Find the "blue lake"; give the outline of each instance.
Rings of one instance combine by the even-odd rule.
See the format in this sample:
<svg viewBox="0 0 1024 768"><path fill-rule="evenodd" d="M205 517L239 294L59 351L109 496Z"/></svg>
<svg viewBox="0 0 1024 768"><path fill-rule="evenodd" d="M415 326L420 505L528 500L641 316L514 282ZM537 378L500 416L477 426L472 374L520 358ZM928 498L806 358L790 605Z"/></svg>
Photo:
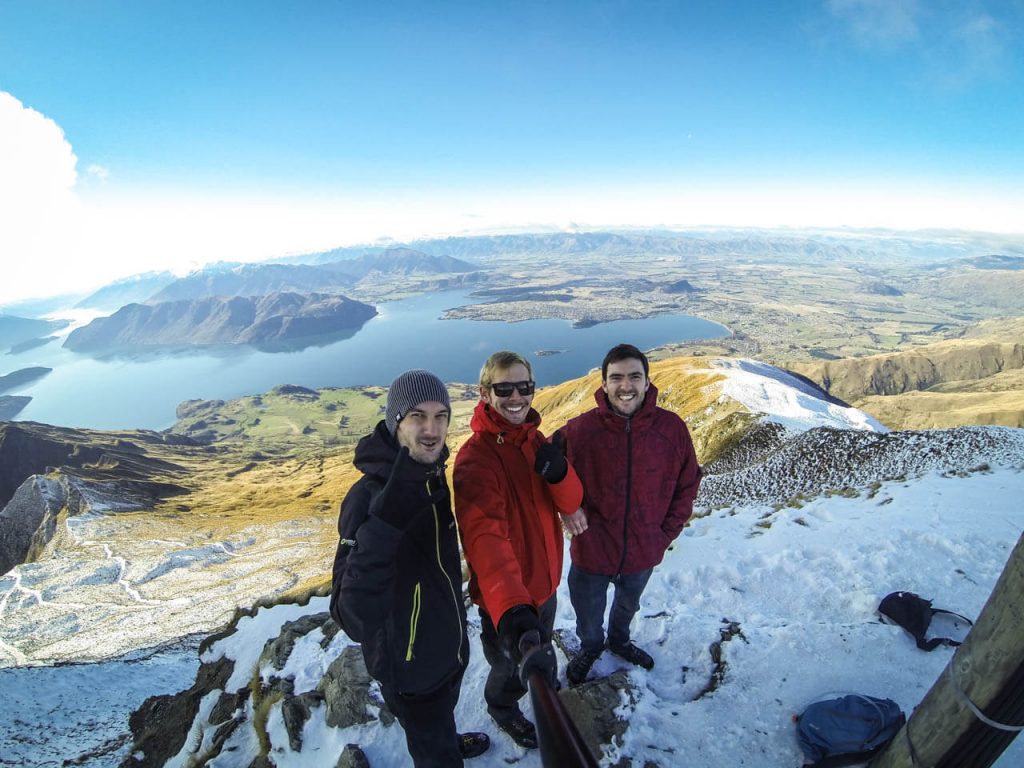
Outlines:
<svg viewBox="0 0 1024 768"><path fill-rule="evenodd" d="M278 384L294 384L314 388L375 384L386 385L403 369L425 367L449 382L476 383L482 362L495 350L512 349L530 357L539 386L581 376L598 365L609 348L624 341L646 349L673 342L723 337L729 332L719 324L690 316L676 315L603 323L587 328L575 328L565 320L534 320L515 323L439 319L445 309L475 302L463 292L446 292L377 305L380 313L351 337L295 351L265 352L249 348L99 359L60 348L63 339L16 355L0 355L0 375L29 366L45 366L55 369L44 378L2 394L30 395L34 400L15 418L64 426L109 429L137 428L164 429L174 424L176 405L188 399L228 399L265 392ZM538 350L560 350L559 354L533 357Z"/></svg>

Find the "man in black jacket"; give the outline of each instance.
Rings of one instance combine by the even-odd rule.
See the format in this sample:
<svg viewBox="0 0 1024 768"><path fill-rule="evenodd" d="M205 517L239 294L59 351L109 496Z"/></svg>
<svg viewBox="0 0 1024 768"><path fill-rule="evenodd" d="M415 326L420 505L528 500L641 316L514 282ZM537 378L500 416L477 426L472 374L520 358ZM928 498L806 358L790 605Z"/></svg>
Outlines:
<svg viewBox="0 0 1024 768"><path fill-rule="evenodd" d="M384 701L403 727L410 755L416 768L448 768L488 750L490 738L484 733L457 734L454 714L469 653L465 608L461 592L461 566L450 492L444 471L449 452L445 444L450 414L450 398L441 380L425 370L411 370L400 375L390 387L384 420L356 448L354 464L364 474L344 498L339 519L340 542L334 563L331 614L350 637L360 643L368 671L379 682Z"/></svg>

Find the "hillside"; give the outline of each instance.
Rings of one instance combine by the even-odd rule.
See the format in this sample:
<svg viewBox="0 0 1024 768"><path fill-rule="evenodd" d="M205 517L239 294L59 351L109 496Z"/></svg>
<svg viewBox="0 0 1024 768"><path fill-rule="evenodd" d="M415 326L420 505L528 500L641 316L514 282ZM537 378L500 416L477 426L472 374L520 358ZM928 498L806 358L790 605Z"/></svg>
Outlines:
<svg viewBox="0 0 1024 768"><path fill-rule="evenodd" d="M227 344L248 344L269 348L354 331L376 314L375 308L339 295L317 294L276 293L257 297L209 298L148 304L129 304L108 317L98 318L69 334L63 346L75 351L93 352L101 350Z"/></svg>
<svg viewBox="0 0 1024 768"><path fill-rule="evenodd" d="M988 334L1001 329L999 336L969 337L935 343L901 352L811 363L792 363L790 368L817 382L828 392L872 414L891 427L903 429L937 428L970 424L992 424L1008 426L1024 426L1024 346L1019 335L1008 341L1007 324L993 324L985 329Z"/></svg>

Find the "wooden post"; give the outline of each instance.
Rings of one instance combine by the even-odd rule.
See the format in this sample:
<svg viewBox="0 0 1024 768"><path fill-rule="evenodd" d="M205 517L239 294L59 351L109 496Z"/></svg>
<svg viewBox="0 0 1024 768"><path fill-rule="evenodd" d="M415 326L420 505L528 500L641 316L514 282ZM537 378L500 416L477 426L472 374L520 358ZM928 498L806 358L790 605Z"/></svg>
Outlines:
<svg viewBox="0 0 1024 768"><path fill-rule="evenodd" d="M991 720L1008 725L1024 725L1024 563L1024 538L1022 534L986 604L964 643L958 647L946 668L890 745L870 763L870 768L923 768L927 767L988 768L1013 740L1017 732L1001 730L985 724L974 714L957 689L956 683L970 701ZM909 743L912 743L916 759L912 759Z"/></svg>

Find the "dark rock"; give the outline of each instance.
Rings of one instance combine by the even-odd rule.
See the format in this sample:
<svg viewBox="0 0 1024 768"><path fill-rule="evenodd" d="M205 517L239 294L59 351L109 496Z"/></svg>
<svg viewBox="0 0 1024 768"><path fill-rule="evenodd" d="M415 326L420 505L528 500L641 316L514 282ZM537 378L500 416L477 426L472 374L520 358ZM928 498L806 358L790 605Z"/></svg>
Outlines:
<svg viewBox="0 0 1024 768"><path fill-rule="evenodd" d="M215 662L201 665L194 683L189 689L176 694L150 697L129 717L129 728L133 736L133 743L128 757L122 761L121 768L157 768L163 765L181 750L198 711L200 701L208 692L224 688L233 671L234 661L222 658Z"/></svg>
<svg viewBox="0 0 1024 768"><path fill-rule="evenodd" d="M576 725L583 739L595 757L602 755L602 747L613 743L620 744L628 726L628 722L615 716L614 711L621 707L624 692L630 707L635 707L636 699L627 671L619 669L607 677L585 682L577 686L560 691L559 696Z"/></svg>
<svg viewBox="0 0 1024 768"><path fill-rule="evenodd" d="M322 648L326 649L340 631L340 627L335 623L333 619L329 619L322 627L322 631L324 635L321 645Z"/></svg>
<svg viewBox="0 0 1024 768"><path fill-rule="evenodd" d="M327 622L331 622L329 613L323 612L315 614L307 615L293 621L284 624L278 636L268 641L261 655L261 660L267 660L278 670L283 669L294 647L296 640L317 629L321 629Z"/></svg>
<svg viewBox="0 0 1024 768"><path fill-rule="evenodd" d="M391 725L394 721L394 717L381 702L377 701L371 697L369 691L371 679L366 669L361 650L358 646L348 646L328 668L318 688L324 695L326 706L326 721L328 725L339 728L369 722L374 719L368 712L368 707L380 709L379 718L384 725Z"/></svg>
<svg viewBox="0 0 1024 768"><path fill-rule="evenodd" d="M240 709L249 697L250 689L246 687L234 693L223 692L219 698L217 703L209 714L208 721L213 725L225 723L235 716L236 711Z"/></svg>
<svg viewBox="0 0 1024 768"><path fill-rule="evenodd" d="M321 705L324 701L324 695L318 691L310 691L296 696L286 696L282 703L282 714L291 749L296 752L302 751L302 730L311 713L312 709Z"/></svg>
<svg viewBox="0 0 1024 768"><path fill-rule="evenodd" d="M339 757L336 768L369 768L370 764L362 749L357 744L347 744Z"/></svg>
<svg viewBox="0 0 1024 768"><path fill-rule="evenodd" d="M66 507L76 507L75 501L69 502L66 487L58 481L40 476L35 476L21 485L10 501L0 512L0 575L4 574L17 565L36 559L51 539L56 529L61 511Z"/></svg>

